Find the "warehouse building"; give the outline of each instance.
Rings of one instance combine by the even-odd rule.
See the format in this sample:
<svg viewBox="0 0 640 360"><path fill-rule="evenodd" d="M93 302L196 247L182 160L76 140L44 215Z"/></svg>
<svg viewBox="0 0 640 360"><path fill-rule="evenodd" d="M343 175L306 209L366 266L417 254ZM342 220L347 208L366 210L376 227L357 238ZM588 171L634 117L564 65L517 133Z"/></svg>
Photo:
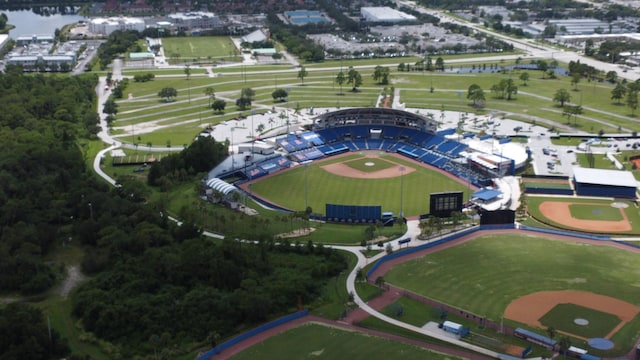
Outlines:
<svg viewBox="0 0 640 360"><path fill-rule="evenodd" d="M396 23L410 21L415 21L416 17L397 10L393 9L389 7L361 7L361 14L362 20L367 22L382 23Z"/></svg>

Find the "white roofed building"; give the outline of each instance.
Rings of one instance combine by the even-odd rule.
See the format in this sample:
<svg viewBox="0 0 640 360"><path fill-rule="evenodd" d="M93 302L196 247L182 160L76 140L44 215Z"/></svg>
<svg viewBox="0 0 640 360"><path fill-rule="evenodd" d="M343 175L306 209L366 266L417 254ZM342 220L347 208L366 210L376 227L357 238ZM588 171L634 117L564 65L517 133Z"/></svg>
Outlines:
<svg viewBox="0 0 640 360"><path fill-rule="evenodd" d="M632 172L613 170L576 167L573 170L573 177L576 193L581 196L591 196L629 198L636 198L636 192L638 184Z"/></svg>
<svg viewBox="0 0 640 360"><path fill-rule="evenodd" d="M219 17L213 13L197 11L198 12L176 13L168 15L168 19L175 27L175 29L179 30L210 29L220 27L222 24Z"/></svg>
<svg viewBox="0 0 640 360"><path fill-rule="evenodd" d="M94 18L89 21L89 30L94 33L108 36L113 32L119 30L123 31L132 30L142 32L146 28L144 20L139 18L127 17L111 17L109 18Z"/></svg>
<svg viewBox="0 0 640 360"><path fill-rule="evenodd" d="M394 23L410 21L415 21L416 17L412 15L393 9L389 7L361 7L361 16L364 20L368 22L385 23Z"/></svg>

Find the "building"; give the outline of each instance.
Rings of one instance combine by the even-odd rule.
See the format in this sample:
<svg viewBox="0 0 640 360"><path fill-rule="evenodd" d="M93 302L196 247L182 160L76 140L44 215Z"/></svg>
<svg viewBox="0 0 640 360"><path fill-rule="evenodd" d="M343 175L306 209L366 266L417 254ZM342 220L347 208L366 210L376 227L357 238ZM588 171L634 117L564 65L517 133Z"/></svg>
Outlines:
<svg viewBox="0 0 640 360"><path fill-rule="evenodd" d="M242 37L241 39L243 43L247 43L262 42L269 40L269 35L268 30L264 30L260 29L255 31L254 31Z"/></svg>
<svg viewBox="0 0 640 360"><path fill-rule="evenodd" d="M36 71L40 70L57 71L61 70L66 66L67 70L71 70L76 60L75 54L66 54L44 55L38 54L36 55L11 55L6 59L7 64L22 66L25 71Z"/></svg>
<svg viewBox="0 0 640 360"><path fill-rule="evenodd" d="M144 20L139 18L125 17L112 17L108 18L94 18L89 21L89 30L96 34L101 34L107 36L118 30L124 31L129 30L133 30L141 32L146 28Z"/></svg>
<svg viewBox="0 0 640 360"><path fill-rule="evenodd" d="M209 12L205 12L197 11L199 12L176 13L168 15L168 21L172 23L175 29L183 31L197 29L211 29L223 26L222 25L219 17L213 13Z"/></svg>
<svg viewBox="0 0 640 360"><path fill-rule="evenodd" d="M361 16L363 20L367 22L382 23L396 23L410 21L415 21L416 17L397 10L393 9L389 7L361 7Z"/></svg>
<svg viewBox="0 0 640 360"><path fill-rule="evenodd" d="M33 35L31 36L20 36L16 38L16 46L26 46L34 44L42 45L53 44L55 40L54 36L46 35Z"/></svg>
<svg viewBox="0 0 640 360"><path fill-rule="evenodd" d="M6 45L9 40L9 35L7 34L0 34L0 49L1 49Z"/></svg>
<svg viewBox="0 0 640 360"><path fill-rule="evenodd" d="M294 25L303 25L315 23L328 23L332 21L323 13L319 11L311 10L295 10L293 11L288 11L284 12L284 15L289 22Z"/></svg>
<svg viewBox="0 0 640 360"><path fill-rule="evenodd" d="M573 170L574 183L577 195L582 196L594 196L628 198L636 198L637 182L633 174L629 171L625 171L598 169L575 167Z"/></svg>

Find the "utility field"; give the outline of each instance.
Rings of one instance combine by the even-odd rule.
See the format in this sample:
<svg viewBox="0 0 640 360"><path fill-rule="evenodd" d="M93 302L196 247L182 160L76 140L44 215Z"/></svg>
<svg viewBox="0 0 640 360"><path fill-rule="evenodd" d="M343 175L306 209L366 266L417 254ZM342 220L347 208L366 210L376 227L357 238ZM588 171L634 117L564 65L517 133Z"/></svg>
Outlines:
<svg viewBox="0 0 640 360"><path fill-rule="evenodd" d="M375 337L355 332L342 330L317 324L306 324L279 334L241 352L230 359L236 360L268 358L285 360L290 359L360 359L365 360L388 359L391 353L404 359L427 359L442 360L459 358L449 355L445 355L395 341Z"/></svg>
<svg viewBox="0 0 640 360"><path fill-rule="evenodd" d="M307 167L301 166L252 183L250 187L252 193L284 207L294 210L305 210L305 198L315 213L324 213L326 203L348 205L382 205L382 211L392 211L398 215L402 207L407 216L429 213L429 195L434 192L455 191L468 191L468 186L438 172L409 161L384 153L367 154L351 153L347 155L331 158L325 161L311 163ZM348 166L352 161L356 164L362 164L362 159L375 164L381 161L385 166L377 172L386 172L391 170L394 177L382 178L375 178L375 173L363 172L368 178L357 178L335 174L326 170L327 165L336 164L344 165L344 170L348 172L359 171ZM392 163L394 167L402 166L406 170L402 171L386 168L388 163Z"/></svg>
<svg viewBox="0 0 640 360"><path fill-rule="evenodd" d="M621 300L638 307L640 303L637 294L637 280L640 276L640 269L635 265L640 259L639 254L619 248L574 242L561 241L526 235L505 234L486 236L397 265L384 275L385 281L411 291L457 307L500 323L507 306L514 300L536 292L571 290L602 295ZM610 338L617 346L606 355L619 355L630 349L640 333L640 315L632 319ZM551 311L544 321L555 326L557 330L571 331L560 326L566 320L557 318ZM524 325L510 321L505 317L505 323L515 327ZM588 318L594 314L585 311L581 316ZM542 326L537 332L544 333ZM575 317L580 312L573 311Z"/></svg>
<svg viewBox="0 0 640 360"><path fill-rule="evenodd" d="M177 58L184 60L195 59L214 59L219 60L223 58L229 60L236 57L237 53L237 49L229 37L225 36L204 36L202 37L175 37L163 38L162 43L164 50L165 57L170 60Z"/></svg>

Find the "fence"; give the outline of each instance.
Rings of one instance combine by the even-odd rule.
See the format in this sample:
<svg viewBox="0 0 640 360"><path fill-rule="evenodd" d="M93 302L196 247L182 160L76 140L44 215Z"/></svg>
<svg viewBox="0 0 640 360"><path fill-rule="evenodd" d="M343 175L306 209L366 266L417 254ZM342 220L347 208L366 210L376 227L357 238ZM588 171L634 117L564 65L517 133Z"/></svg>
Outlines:
<svg viewBox="0 0 640 360"><path fill-rule="evenodd" d="M522 224L519 228L523 230L545 233L550 234L567 236L587 239L592 240L604 240L608 241L613 240L607 235L600 235L584 233L566 230L562 230L542 228L534 227L523 225Z"/></svg>
<svg viewBox="0 0 640 360"><path fill-rule="evenodd" d="M299 312L292 314L283 317L262 325L247 332L239 335L217 346L203 354L198 356L197 360L207 360L217 354L243 341L273 328L294 320L304 317L309 313L306 309Z"/></svg>

